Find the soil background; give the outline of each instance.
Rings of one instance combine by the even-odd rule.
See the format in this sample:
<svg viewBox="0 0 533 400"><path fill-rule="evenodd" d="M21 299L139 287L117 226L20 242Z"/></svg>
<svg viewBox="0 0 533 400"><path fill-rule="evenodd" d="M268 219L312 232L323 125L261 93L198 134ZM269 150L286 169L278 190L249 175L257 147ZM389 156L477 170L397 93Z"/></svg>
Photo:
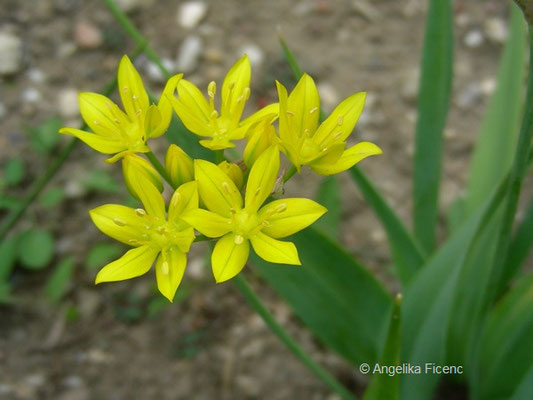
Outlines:
<svg viewBox="0 0 533 400"><path fill-rule="evenodd" d="M230 283L215 285L206 260L207 247L195 248L176 303L165 306L156 292L152 273L128 282L93 286L95 271L83 267L90 246L107 241L92 225L87 210L105 203L120 202L125 196L118 165L104 164L103 157L80 144L50 185L65 188L66 198L52 210L31 209L27 217L17 225L17 231L36 225L52 231L57 241L55 261L72 254L78 265L69 292L58 305L43 300L43 284L54 267L31 273L18 267L12 277L14 302L0 307L0 399L118 400L127 399L314 399L339 399L317 379L276 339ZM121 0L121 4L171 70L186 70L186 77L205 89L211 79L220 83L230 65L246 51L252 60L252 94L249 110L276 100L275 79L294 86L277 40L280 31L306 70L317 82L325 111L330 111L342 99L360 90L368 93L366 107L351 140L376 142L385 154L365 160L361 165L403 220L410 226L412 160L418 74L426 8L424 0L391 0L205 1L201 20L187 28L179 21L185 2L165 0L151 1ZM22 157L28 168L24 184L13 193L20 196L42 172L48 161L33 153L25 130L57 115L67 127L80 124L76 93L80 91L100 92L115 75L120 56L135 49L102 1L60 0L0 0L0 30L20 39L23 57L15 72L0 78L0 162L4 165L11 157ZM455 71L451 106L444 141L445 154L442 174L440 238L444 235L447 209L464 188L468 165L485 105L494 87L497 63L505 38L509 1L454 1ZM398 291L383 230L347 173L342 175L342 243L386 284L392 292ZM367 382L353 367L321 346L292 314L287 305L248 267L244 272L278 320L317 361L358 394ZM116 194L88 191L80 184L95 167L115 175L122 189ZM306 170L286 187L288 195L314 196L319 180ZM155 94L161 91L164 83L152 64L142 55L135 62L147 85ZM151 142L162 157L166 142ZM462 398L458 391L443 398Z"/></svg>

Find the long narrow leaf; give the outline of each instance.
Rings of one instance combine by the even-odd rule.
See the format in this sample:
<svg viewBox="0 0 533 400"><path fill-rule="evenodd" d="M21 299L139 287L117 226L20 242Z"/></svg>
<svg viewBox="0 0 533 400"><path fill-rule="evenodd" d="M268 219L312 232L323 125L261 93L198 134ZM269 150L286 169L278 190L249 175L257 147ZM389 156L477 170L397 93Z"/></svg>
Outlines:
<svg viewBox="0 0 533 400"><path fill-rule="evenodd" d="M348 254L322 234L311 227L292 238L298 249L302 263L302 267L272 265L256 256L251 257L252 263L273 288L288 301L295 313L315 334L323 342L353 364L365 362L371 364L376 361L382 350L387 333L388 320L392 306L392 299L370 272L359 264Z"/></svg>
<svg viewBox="0 0 533 400"><path fill-rule="evenodd" d="M438 200L442 146L442 137L448 111L452 77L452 56L453 44L451 0L431 0L426 21L426 27L422 60L422 65L418 105L418 116L416 130L416 141L414 163L414 207L413 211L415 236L426 251L430 252L435 244L435 235L438 212Z"/></svg>
<svg viewBox="0 0 533 400"><path fill-rule="evenodd" d="M531 201L526 212L523 220L517 229L509 248L508 257L506 261L506 267L503 278L505 281L509 281L519 270L521 265L526 259L531 251L533 244L533 201Z"/></svg>
<svg viewBox="0 0 533 400"><path fill-rule="evenodd" d="M316 222L315 227L323 232L336 242L339 237L340 222L341 216L341 208L340 189L337 176L329 176L322 180L317 193L317 201L329 210L329 211Z"/></svg>

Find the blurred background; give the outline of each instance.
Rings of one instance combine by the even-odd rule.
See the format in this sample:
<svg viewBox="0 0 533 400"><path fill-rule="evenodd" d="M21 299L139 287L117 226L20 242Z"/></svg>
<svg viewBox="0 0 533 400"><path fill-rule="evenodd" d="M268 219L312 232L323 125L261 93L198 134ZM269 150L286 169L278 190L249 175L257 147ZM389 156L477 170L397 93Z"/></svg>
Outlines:
<svg viewBox="0 0 533 400"><path fill-rule="evenodd" d="M153 273L128 282L94 286L96 271L125 250L98 232L89 219L88 210L104 203L129 203L119 165L107 165L103 156L80 144L3 244L0 255L0 399L46 399L75 400L98 399L338 399L277 340L231 284L214 285L205 245L194 246L184 280L172 305L157 293ZM247 113L276 100L275 78L292 88L294 82L277 40L280 32L306 71L316 80L325 112L351 93L367 91L366 107L351 140L376 142L385 152L360 164L406 223L410 226L412 158L419 66L426 8L425 0L380 0L216 1L120 0L119 5L147 37L170 71L179 72L205 90L210 80L221 82L227 70L245 52L252 62L252 94ZM4 218L70 139L57 134L58 127L81 125L77 100L78 91L102 92L115 75L120 57L136 48L101 0L0 0L0 218ZM440 197L442 214L441 233L446 230L445 213L464 186L468 164L486 101L494 89L497 61L507 36L508 1L454 1L455 58L452 103L445 134L442 187ZM341 242L374 271L391 291L397 290L384 232L352 181L344 174L339 177L343 196ZM353 367L327 351L305 330L282 300L248 267L245 273L280 323L323 365L343 383L359 393L365 381ZM160 93L165 81L156 66L141 55L134 62L152 93ZM287 195L315 196L319 180L307 170L287 185ZM161 159L168 144L162 139L149 143Z"/></svg>

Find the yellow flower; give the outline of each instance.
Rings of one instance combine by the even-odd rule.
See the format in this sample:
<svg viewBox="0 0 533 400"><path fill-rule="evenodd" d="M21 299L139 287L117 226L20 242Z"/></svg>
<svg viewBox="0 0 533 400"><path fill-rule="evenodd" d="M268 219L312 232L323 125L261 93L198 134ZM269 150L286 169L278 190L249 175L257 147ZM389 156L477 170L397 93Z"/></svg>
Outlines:
<svg viewBox="0 0 533 400"><path fill-rule="evenodd" d="M230 177L240 191L242 189L244 176L243 171L240 166L234 163L228 163L227 161L223 161L217 165L228 177Z"/></svg>
<svg viewBox="0 0 533 400"><path fill-rule="evenodd" d="M157 106L149 104L149 99L140 76L127 56L121 58L118 70L118 87L125 113L111 99L96 93L84 92L79 94L79 104L82 117L93 133L67 127L60 129L59 133L76 137L100 153L116 155L105 161L114 162L129 153L145 153L151 151L146 144L147 139L161 136L168 128L172 114L172 108L169 100L183 74L176 75L169 79Z"/></svg>
<svg viewBox="0 0 533 400"><path fill-rule="evenodd" d="M278 105L274 104L267 106L241 122L241 118L245 104L250 95L250 87L251 68L249 58L245 55L229 69L222 86L220 113L215 109L216 82L211 82L208 86L209 103L199 89L192 83L182 78L177 85L178 99L171 98L174 109L181 120L188 130L201 137L209 137L210 139L200 140L200 144L212 150L219 150L236 146L230 141L244 138L249 127L256 121L263 118L272 118L276 116L278 111Z"/></svg>
<svg viewBox="0 0 533 400"><path fill-rule="evenodd" d="M326 212L325 208L312 200L301 198L293 198L273 201L260 208L272 192L279 169L279 151L277 146L272 146L260 156L251 169L245 192L244 207L242 196L233 181L216 165L204 160L195 160L195 177L197 181L199 194L207 209L195 209L184 214L182 218L204 235L213 238L221 237L216 243L211 258L213 273L217 282L222 282L232 278L242 270L249 256L250 242L258 256L269 262L300 265L297 249L293 243L276 240L293 234L307 227Z"/></svg>
<svg viewBox="0 0 533 400"><path fill-rule="evenodd" d="M272 145L279 144L279 139L277 136L274 128L269 120L267 119L261 121L250 128L248 135L248 140L243 153L243 159L247 167L250 168L261 154Z"/></svg>
<svg viewBox="0 0 533 400"><path fill-rule="evenodd" d="M134 191L133 181L138 179L138 176L141 175L152 183L157 188L159 192L163 192L164 186L161 178L159 174L151 164L145 159L133 153L127 153L122 160L122 166L124 181L128 190L132 196L140 200L135 190Z"/></svg>
<svg viewBox="0 0 533 400"><path fill-rule="evenodd" d="M322 124L318 127L319 111L319 96L314 81L305 73L289 96L285 87L280 83L276 81L279 97L279 133L282 149L299 172L302 165L309 165L314 172L323 175L332 175L343 171L351 167L366 157L383 153L381 149L373 143L367 142L361 142L345 150L346 140L353 130L362 111L366 93L357 93L342 101Z"/></svg>
<svg viewBox="0 0 533 400"><path fill-rule="evenodd" d="M194 180L194 176L193 161L185 151L175 144L171 144L166 152L165 161L165 169L174 188L177 187L184 183Z"/></svg>
<svg viewBox="0 0 533 400"><path fill-rule="evenodd" d="M95 283L125 280L142 275L149 271L157 256L156 269L157 285L160 291L168 300L172 301L183 276L187 260L186 255L195 237L193 228L181 219L183 213L188 212L198 207L198 195L196 182L189 182L179 187L174 193L170 202L167 217L163 197L155 186L143 176L139 176L135 179L130 182L145 208L135 209L121 205L109 204L98 207L90 211L90 215L95 225L105 234L121 242L134 247L117 260L112 262L101 269L97 275Z"/></svg>

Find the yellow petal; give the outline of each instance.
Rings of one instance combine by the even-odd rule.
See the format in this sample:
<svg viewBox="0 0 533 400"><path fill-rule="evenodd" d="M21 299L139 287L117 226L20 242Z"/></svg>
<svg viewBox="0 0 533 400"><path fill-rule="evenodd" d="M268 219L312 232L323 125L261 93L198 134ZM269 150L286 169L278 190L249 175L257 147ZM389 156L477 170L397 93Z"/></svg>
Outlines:
<svg viewBox="0 0 533 400"><path fill-rule="evenodd" d="M78 129L70 128L61 128L59 131L60 134L64 134L73 136L81 140L89 146L95 150L101 153L106 154L112 154L121 152L128 149L126 145L121 141L116 140L116 139L92 133L89 133Z"/></svg>
<svg viewBox="0 0 533 400"><path fill-rule="evenodd" d="M178 99L176 100L171 98L177 114L188 129L197 134L207 136L202 132L197 132L191 128L189 128L189 123L194 129L198 124L203 125L207 125L210 119L211 110L207 101L199 89L192 83L182 78L178 83L177 86ZM202 130L206 130L205 126Z"/></svg>
<svg viewBox="0 0 533 400"><path fill-rule="evenodd" d="M260 232L250 238L253 248L257 255L267 261L274 263L297 265L301 265L295 245L291 242L285 242L274 239L263 233Z"/></svg>
<svg viewBox="0 0 533 400"><path fill-rule="evenodd" d="M209 120L204 118L203 116L193 112L193 109L188 106L181 101L172 97L171 102L174 109L181 121L188 130L193 133L200 136L213 136L213 130L209 126Z"/></svg>
<svg viewBox="0 0 533 400"><path fill-rule="evenodd" d="M141 139L145 142L147 138L160 136L164 132L160 132L162 125L162 117L160 112L157 106L151 104L146 111L144 119L144 128L145 136L141 135Z"/></svg>
<svg viewBox="0 0 533 400"><path fill-rule="evenodd" d="M131 250L130 250L117 260L107 265L102 269L99 272L96 277L95 283L108 282L130 279L144 274L149 271L160 249L149 246L142 246Z"/></svg>
<svg viewBox="0 0 533 400"><path fill-rule="evenodd" d="M144 208L149 215L155 217L165 220L165 205L163 197L153 183L143 175L139 174L130 178L130 184L132 189L144 206Z"/></svg>
<svg viewBox="0 0 533 400"><path fill-rule="evenodd" d="M128 190L132 196L140 200L136 193L132 184L132 180L137 180L139 175L143 176L156 186L159 192L162 192L164 188L162 180L159 174L149 162L143 158L133 153L128 153L123 157L122 166L124 181Z"/></svg>
<svg viewBox="0 0 533 400"><path fill-rule="evenodd" d="M279 112L279 103L274 103L266 106L254 113L248 117L241 121L240 126L251 126L259 122L265 121L270 124L274 122L278 118Z"/></svg>
<svg viewBox="0 0 533 400"><path fill-rule="evenodd" d="M171 77L167 82L159 100L157 107L160 113L161 117L161 123L157 130L151 133L150 137L157 137L165 133L169 126L171 121L172 115L172 109L171 98L174 98L174 93L176 89L177 84L182 78L183 74L178 74Z"/></svg>
<svg viewBox="0 0 533 400"><path fill-rule="evenodd" d="M247 55L244 55L232 66L226 75L222 87L220 115L231 119L235 121L239 121L243 111L245 103L250 94L250 88L251 66Z"/></svg>
<svg viewBox="0 0 533 400"><path fill-rule="evenodd" d="M121 134L121 130L127 127L129 121L127 117L112 100L100 94L88 92L81 92L78 97L80 112L84 120L92 131L99 135L113 137L117 139L122 138Z"/></svg>
<svg viewBox="0 0 533 400"><path fill-rule="evenodd" d="M293 234L309 226L325 213L327 209L321 205L309 199L301 198L289 198L274 201L262 207L258 214L259 219L266 221L262 230L266 234L274 238L282 238Z"/></svg>
<svg viewBox="0 0 533 400"><path fill-rule="evenodd" d="M213 274L217 283L226 281L234 277L242 270L245 265L249 255L249 240L235 240L235 234L230 233L218 240L214 248L211 258Z"/></svg>
<svg viewBox="0 0 533 400"><path fill-rule="evenodd" d="M280 162L279 157L279 150L277 146L270 146L257 160L252 167L247 182L245 199L246 209L251 213L256 212L273 190L279 169Z"/></svg>
<svg viewBox="0 0 533 400"><path fill-rule="evenodd" d="M194 179L194 171L193 162L190 156L178 146L174 144L171 144L168 149L165 158L165 168L174 187L177 187Z"/></svg>
<svg viewBox="0 0 533 400"><path fill-rule="evenodd" d="M353 95L342 101L333 111L330 115L320 126L313 137L313 141L321 147L328 146L335 141L336 143L345 141L352 132L361 114L365 103L366 93L361 92Z"/></svg>
<svg viewBox="0 0 533 400"><path fill-rule="evenodd" d="M178 287L183 277L187 261L186 254L182 252L176 247L172 247L167 250L163 250L162 254L158 258L156 264L156 278L159 291L172 303ZM164 251L165 256L162 255Z"/></svg>
<svg viewBox="0 0 533 400"><path fill-rule="evenodd" d="M172 197L170 202L168 216L168 220L175 222L185 213L198 208L199 201L198 196L197 186L197 182L193 181L182 185L176 189Z"/></svg>
<svg viewBox="0 0 533 400"><path fill-rule="evenodd" d="M318 92L315 84L312 78L305 73L300 79L296 86L289 96L287 106L287 111L294 113L294 115L289 114L288 118L291 130L299 136L312 135L315 131L318 123L320 102Z"/></svg>
<svg viewBox="0 0 533 400"><path fill-rule="evenodd" d="M337 162L345 151L346 143L342 142L340 143L335 143L327 148L323 149L319 152L314 154L309 161L306 159L305 164L311 166L317 164L333 164Z"/></svg>
<svg viewBox="0 0 533 400"><path fill-rule="evenodd" d="M196 209L191 211L187 212L182 215L182 219L197 230L197 231L210 238L215 238L220 237L228 233L232 227L230 218L225 218L215 213L202 209Z"/></svg>
<svg viewBox="0 0 533 400"><path fill-rule="evenodd" d="M288 95L286 89L280 82L276 81L277 88L279 100L279 132L280 138L283 143L294 147L296 143L297 139L296 133L291 131L289 124L289 114L287 113L288 107Z"/></svg>
<svg viewBox="0 0 533 400"><path fill-rule="evenodd" d="M194 160L195 178L198 183L198 189L200 197L209 210L228 218L231 214L231 209L238 210L242 208L242 196L232 180L217 166L210 162L203 160Z"/></svg>
<svg viewBox="0 0 533 400"><path fill-rule="evenodd" d="M142 236L144 229L145 222L142 215L138 213L132 208L120 205L108 204L96 208L89 211L90 216L93 222L99 230L108 236L123 243L133 246L137 246L141 244Z"/></svg>
<svg viewBox="0 0 533 400"><path fill-rule="evenodd" d="M378 146L369 142L361 142L344 151L341 157L336 163L332 164L323 163L311 165L311 168L317 173L323 175L332 175L347 170L360 161L369 156L381 154L382 152Z"/></svg>
<svg viewBox="0 0 533 400"><path fill-rule="evenodd" d="M230 177L235 184L239 190L243 187L243 172L241 168L237 164L233 163L228 163L227 161L223 161L217 165L218 167L223 170L224 173Z"/></svg>
<svg viewBox="0 0 533 400"><path fill-rule="evenodd" d="M129 59L127 55L124 55L119 63L118 74L118 88L123 105L124 108L130 119L135 120L149 108L149 99L140 76Z"/></svg>
<svg viewBox="0 0 533 400"><path fill-rule="evenodd" d="M264 151L271 146L280 143L274 128L268 120L265 120L258 123L253 127L251 128L251 132L248 136L248 141L243 154L244 161L247 167L250 168Z"/></svg>
<svg viewBox="0 0 533 400"><path fill-rule="evenodd" d="M199 143L203 146L209 149L214 151L221 150L228 148L234 148L235 144L226 139L215 139L213 140L200 140Z"/></svg>

